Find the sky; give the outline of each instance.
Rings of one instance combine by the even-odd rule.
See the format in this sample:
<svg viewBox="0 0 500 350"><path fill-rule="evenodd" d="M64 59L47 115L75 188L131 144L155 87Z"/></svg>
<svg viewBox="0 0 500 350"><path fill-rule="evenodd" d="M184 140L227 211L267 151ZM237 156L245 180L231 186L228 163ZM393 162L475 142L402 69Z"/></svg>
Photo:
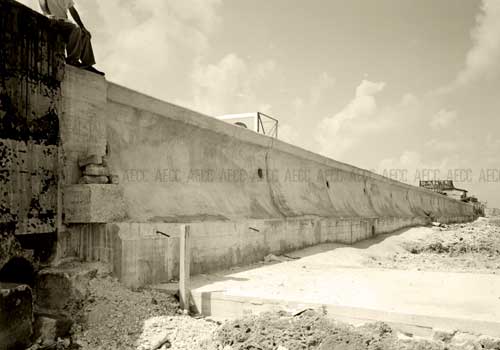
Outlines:
<svg viewBox="0 0 500 350"><path fill-rule="evenodd" d="M161 99L213 116L258 111L266 113L280 119L280 139L312 151L405 182L418 185L418 180L453 179L457 187L465 188L492 207L500 207L500 0L157 0L75 0L84 22L92 33L98 68L105 71L107 79ZM37 0L21 0L25 4L37 10Z"/></svg>

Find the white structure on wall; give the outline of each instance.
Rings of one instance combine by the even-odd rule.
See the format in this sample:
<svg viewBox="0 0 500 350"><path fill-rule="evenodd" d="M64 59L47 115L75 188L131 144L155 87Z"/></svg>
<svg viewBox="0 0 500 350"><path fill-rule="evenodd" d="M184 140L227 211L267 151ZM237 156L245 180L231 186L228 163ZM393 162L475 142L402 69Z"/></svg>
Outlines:
<svg viewBox="0 0 500 350"><path fill-rule="evenodd" d="M219 116L215 117L218 119L223 120L229 123L252 130L258 133L276 138L278 138L278 120L272 117L260 112L251 112L249 113L231 114Z"/></svg>

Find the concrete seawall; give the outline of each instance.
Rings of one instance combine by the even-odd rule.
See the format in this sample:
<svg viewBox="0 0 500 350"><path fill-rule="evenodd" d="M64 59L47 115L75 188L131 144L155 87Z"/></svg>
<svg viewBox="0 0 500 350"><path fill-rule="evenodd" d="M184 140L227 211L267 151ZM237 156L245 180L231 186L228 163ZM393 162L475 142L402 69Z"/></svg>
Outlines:
<svg viewBox="0 0 500 350"><path fill-rule="evenodd" d="M96 217L85 222L76 222L67 218L67 231L59 236L62 255L76 255L88 260L107 261L125 284L135 287L177 277L178 263L178 231L181 223L191 223L193 230L192 274L196 274L258 261L270 253L280 253L324 242L352 243L379 234L436 220L443 222L469 221L474 218L472 206L423 189L397 182L362 169L332 160L283 142L150 97L109 82L102 78L68 67L62 89L63 99L62 139L65 156L65 184L73 187L81 175L77 163L78 158L90 153L105 155L112 173L117 174L125 208L120 221ZM169 239L158 232L170 234Z"/></svg>
<svg viewBox="0 0 500 350"><path fill-rule="evenodd" d="M283 142L145 95L109 82L102 77L64 64L63 41L46 18L11 0L0 0L0 6L7 15L0 18L0 152L3 156L0 172L0 229L16 236L24 249L33 249L42 260L49 260L56 242L56 258L75 256L109 263L118 277L130 287L166 281L177 276L179 226L184 223L192 224L192 273L196 274L254 262L271 253L280 253L324 242L352 243L379 234L435 220L443 222L467 221L475 218L472 206L438 194L391 180L362 169L332 160ZM77 162L88 155L105 157L107 166L98 169L110 171L99 184L80 184L83 173ZM106 183L117 178L119 183Z"/></svg>
<svg viewBox="0 0 500 350"><path fill-rule="evenodd" d="M361 169L326 158L285 143L143 95L110 83L105 110L111 167L120 174L126 197L132 198L127 215L133 221L195 221L210 218L229 220L248 218L256 219L311 216L328 217L359 217L368 218L391 217L423 217L427 214L444 221L449 217L472 215L470 206L428 191L391 180Z"/></svg>

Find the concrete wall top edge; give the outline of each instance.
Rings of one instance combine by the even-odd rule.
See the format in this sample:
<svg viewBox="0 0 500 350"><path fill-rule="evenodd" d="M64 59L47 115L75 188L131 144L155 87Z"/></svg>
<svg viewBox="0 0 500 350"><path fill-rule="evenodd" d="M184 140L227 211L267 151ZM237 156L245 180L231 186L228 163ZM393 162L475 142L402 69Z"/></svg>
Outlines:
<svg viewBox="0 0 500 350"><path fill-rule="evenodd" d="M403 183L383 176L364 169L341 162L271 137L264 135L258 134L253 131L228 124L228 123L192 110L158 99L111 82L108 82L108 100L135 108L140 109L202 128L208 129L240 139L241 141L250 143L267 148L273 148L283 152L304 158L326 166L332 167L376 180L385 182L407 190L417 191L431 195L444 200L458 202L466 205L470 205L423 188Z"/></svg>

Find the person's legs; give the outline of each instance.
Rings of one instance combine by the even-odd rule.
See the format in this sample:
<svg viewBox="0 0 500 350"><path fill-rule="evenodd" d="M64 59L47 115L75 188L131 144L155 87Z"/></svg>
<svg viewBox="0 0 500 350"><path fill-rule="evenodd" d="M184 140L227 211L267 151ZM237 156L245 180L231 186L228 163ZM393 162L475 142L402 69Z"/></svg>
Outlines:
<svg viewBox="0 0 500 350"><path fill-rule="evenodd" d="M92 66L96 63L92 47L91 40L90 36L87 34L82 32L81 39L81 52L80 59L83 65L88 67Z"/></svg>
<svg viewBox="0 0 500 350"><path fill-rule="evenodd" d="M81 42L82 33L79 27L71 23L63 21L58 21L57 25L59 29L63 34L66 42L66 46L67 56L66 61L70 64L77 65L79 64L79 60L82 54L82 47Z"/></svg>

